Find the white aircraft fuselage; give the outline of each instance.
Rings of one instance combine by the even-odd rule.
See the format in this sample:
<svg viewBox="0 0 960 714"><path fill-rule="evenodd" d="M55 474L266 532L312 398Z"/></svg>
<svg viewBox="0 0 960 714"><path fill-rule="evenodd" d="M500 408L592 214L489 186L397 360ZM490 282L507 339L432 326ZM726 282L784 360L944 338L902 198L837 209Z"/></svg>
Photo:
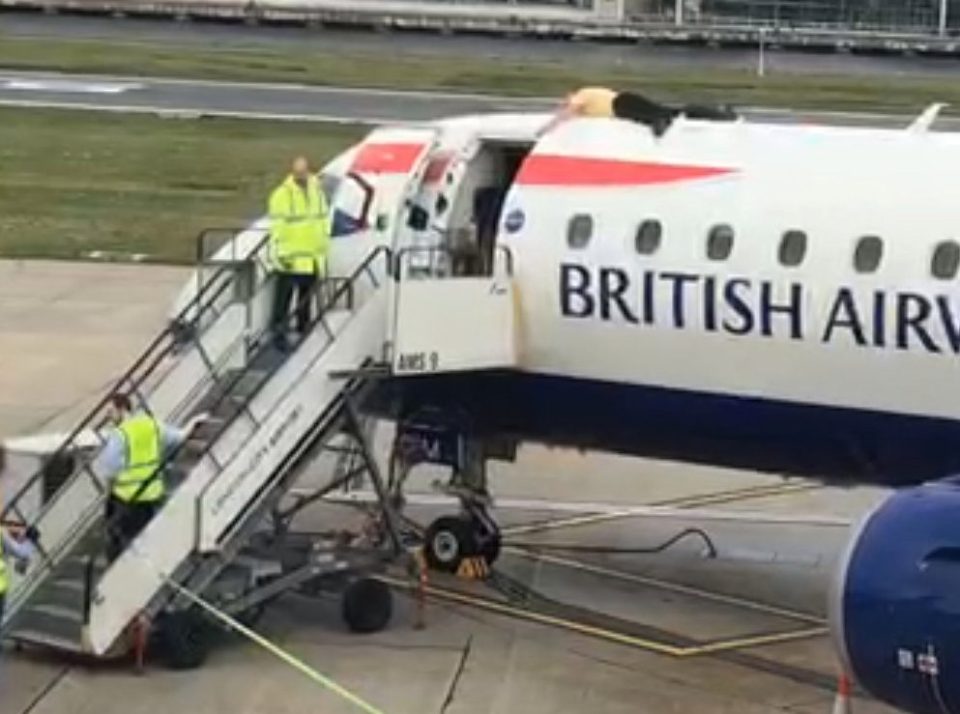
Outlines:
<svg viewBox="0 0 960 714"><path fill-rule="evenodd" d="M334 274L346 274L377 243L389 243L396 253L413 247L441 252L464 242L477 248L477 192L494 187L495 236L479 247L490 265L509 259L516 301L518 357L513 366L390 379L378 404L392 417L424 407L465 415L472 430L561 445L743 467L854 482L906 484L947 475L960 468L960 296L957 289L960 257L960 135L936 132L679 120L660 139L641 124L618 120L574 119L537 139L545 115L495 115L457 118L426 126L379 129L323 169L337 217L331 260ZM419 228L410 226L411 205L421 209Z"/></svg>

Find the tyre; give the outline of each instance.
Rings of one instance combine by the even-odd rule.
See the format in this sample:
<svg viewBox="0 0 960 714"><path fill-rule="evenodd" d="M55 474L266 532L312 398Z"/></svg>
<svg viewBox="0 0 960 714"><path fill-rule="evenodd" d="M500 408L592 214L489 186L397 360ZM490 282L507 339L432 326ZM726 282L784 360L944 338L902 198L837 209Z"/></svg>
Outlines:
<svg viewBox="0 0 960 714"><path fill-rule="evenodd" d="M477 548L474 527L468 519L452 516L438 518L428 528L424 536L424 556L430 568L443 572L456 573L463 559L477 554Z"/></svg>
<svg viewBox="0 0 960 714"><path fill-rule="evenodd" d="M167 667L174 670L188 670L200 667L205 661L209 652L210 641L207 624L202 615L197 610L187 610L166 614L160 625L158 648L161 656Z"/></svg>
<svg viewBox="0 0 960 714"><path fill-rule="evenodd" d="M393 605L393 596L389 587L381 581L371 578L361 578L350 583L344 591L342 597L342 617L351 631L359 633L368 633L377 632L385 628L392 617Z"/></svg>

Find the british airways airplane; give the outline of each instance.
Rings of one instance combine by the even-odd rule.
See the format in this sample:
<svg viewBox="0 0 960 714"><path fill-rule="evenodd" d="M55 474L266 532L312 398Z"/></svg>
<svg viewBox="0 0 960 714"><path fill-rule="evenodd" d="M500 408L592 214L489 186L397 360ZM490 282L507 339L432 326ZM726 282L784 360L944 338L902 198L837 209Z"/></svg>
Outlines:
<svg viewBox="0 0 960 714"><path fill-rule="evenodd" d="M380 128L321 171L335 215L332 274L348 274L377 244L389 244L407 278L503 274L510 285L515 352L509 361L492 359L484 369L438 369L444 351L401 350L369 408L397 420L428 413L432 427L465 431L480 440L530 441L805 476L841 484L878 484L902 488L865 520L844 559L831 609L836 645L852 676L879 698L913 712L960 712L960 485L960 464L960 135L927 130L933 113L900 130L765 124L678 118L659 136L642 124L614 119L575 119L541 135L548 115L467 116L420 126ZM467 550L462 532L444 541L443 522L428 532L428 548L441 566L451 549ZM457 333L465 344L482 332L484 307L465 303ZM471 536L482 553L495 557L481 524Z"/></svg>

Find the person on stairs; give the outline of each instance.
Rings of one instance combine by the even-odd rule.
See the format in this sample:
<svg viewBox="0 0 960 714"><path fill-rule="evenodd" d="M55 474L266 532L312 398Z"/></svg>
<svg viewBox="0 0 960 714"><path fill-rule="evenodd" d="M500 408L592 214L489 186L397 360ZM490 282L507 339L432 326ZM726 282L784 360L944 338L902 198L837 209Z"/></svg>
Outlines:
<svg viewBox="0 0 960 714"><path fill-rule="evenodd" d="M165 459L189 438L197 424L207 418L207 414L197 414L182 428L164 423L145 411L133 411L131 398L127 395L119 393L111 397L109 419L114 425L94 465L94 470L111 487L106 506L107 539L106 554L110 562L116 559L150 522L165 500L167 489L162 467Z"/></svg>
<svg viewBox="0 0 960 714"><path fill-rule="evenodd" d="M0 526L0 623L2 623L6 596L11 584L11 580L7 560L11 560L17 571L21 573L25 572L34 553L39 536L35 528L26 528L22 533L15 535L10 529ZM2 474L6 466L6 453L4 447L0 443L0 474Z"/></svg>
<svg viewBox="0 0 960 714"><path fill-rule="evenodd" d="M291 300L294 299L297 332L303 337L310 327L310 306L312 299L316 299L319 283L326 275L331 230L329 209L318 178L311 170L309 162L305 157L298 157L293 162L290 174L271 194L268 207L270 222L271 252L275 270L276 287L271 323L274 345L281 351L288 351L287 324Z"/></svg>

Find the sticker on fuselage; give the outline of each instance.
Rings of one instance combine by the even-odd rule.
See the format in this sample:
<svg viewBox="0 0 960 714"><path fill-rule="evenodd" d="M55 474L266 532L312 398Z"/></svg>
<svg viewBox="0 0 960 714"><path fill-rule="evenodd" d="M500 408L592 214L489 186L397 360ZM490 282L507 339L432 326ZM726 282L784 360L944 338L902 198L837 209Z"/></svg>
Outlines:
<svg viewBox="0 0 960 714"><path fill-rule="evenodd" d="M515 233L521 230L525 222L525 213L520 209L512 209L506 216L504 223L504 227L508 233Z"/></svg>

